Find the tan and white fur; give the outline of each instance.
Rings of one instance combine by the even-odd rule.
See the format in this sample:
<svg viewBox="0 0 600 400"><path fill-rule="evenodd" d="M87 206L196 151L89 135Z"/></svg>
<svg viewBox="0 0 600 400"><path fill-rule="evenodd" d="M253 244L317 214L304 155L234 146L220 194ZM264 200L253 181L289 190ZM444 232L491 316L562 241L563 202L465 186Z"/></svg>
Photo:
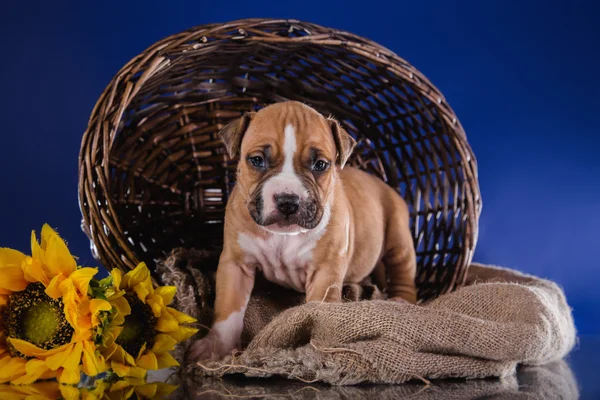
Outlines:
<svg viewBox="0 0 600 400"><path fill-rule="evenodd" d="M248 113L224 127L220 135L231 157L239 156L237 179L226 208L224 232L224 245L217 271L214 321L210 333L190 346L187 355L188 362L213 358L218 359L239 348L245 310L253 288L256 274L261 272L267 280L306 294L306 301L341 302L341 289L345 282L357 283L372 274L391 299L416 303L415 277L416 267L414 244L409 230L409 216L406 204L398 193L378 178L345 164L357 143L335 120L325 117L307 105L292 101L273 104L257 112Z"/></svg>

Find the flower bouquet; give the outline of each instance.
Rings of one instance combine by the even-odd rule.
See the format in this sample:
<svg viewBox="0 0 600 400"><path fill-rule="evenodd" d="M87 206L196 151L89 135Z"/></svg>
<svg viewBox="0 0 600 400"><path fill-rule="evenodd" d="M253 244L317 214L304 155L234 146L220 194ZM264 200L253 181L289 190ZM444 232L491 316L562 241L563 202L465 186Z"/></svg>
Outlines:
<svg viewBox="0 0 600 400"><path fill-rule="evenodd" d="M39 243L34 231L31 240L31 256L12 249L0 248L0 384L4 384L0 393L18 393L16 386L36 384L40 388L55 388L51 385L78 385L84 376L101 378L97 386L99 391L86 390L86 397L102 399L105 385L115 385L120 391L129 386L142 390L156 391L158 386L143 386L147 371L178 366L177 362L170 354L177 344L194 335L197 330L185 325L196 320L168 306L175 296L175 286L154 287L147 267L143 262L126 274L114 268L105 279L94 279L99 269L78 266L76 258L72 256L66 244L52 228L44 224ZM68 393L70 389L63 387L60 391ZM162 393L169 391L160 385ZM9 384L13 387L9 390L5 387Z"/></svg>

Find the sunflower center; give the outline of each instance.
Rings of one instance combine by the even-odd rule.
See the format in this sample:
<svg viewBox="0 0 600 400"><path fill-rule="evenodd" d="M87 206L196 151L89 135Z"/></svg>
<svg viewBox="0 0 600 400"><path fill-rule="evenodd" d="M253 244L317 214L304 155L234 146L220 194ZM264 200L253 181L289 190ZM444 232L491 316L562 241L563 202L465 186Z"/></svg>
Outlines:
<svg viewBox="0 0 600 400"><path fill-rule="evenodd" d="M42 283L36 282L28 285L25 290L11 295L7 306L7 321L8 337L24 340L46 350L55 348L70 342L74 330L65 318L63 302L59 299L53 299L48 296ZM12 356L21 356L15 348L9 346Z"/></svg>
<svg viewBox="0 0 600 400"><path fill-rule="evenodd" d="M131 308L131 312L125 319L122 332L116 339L116 343L122 346L124 350L134 357L137 357L142 346L152 340L155 335L155 326L157 321L150 307L139 299L137 295L133 293L124 295Z"/></svg>

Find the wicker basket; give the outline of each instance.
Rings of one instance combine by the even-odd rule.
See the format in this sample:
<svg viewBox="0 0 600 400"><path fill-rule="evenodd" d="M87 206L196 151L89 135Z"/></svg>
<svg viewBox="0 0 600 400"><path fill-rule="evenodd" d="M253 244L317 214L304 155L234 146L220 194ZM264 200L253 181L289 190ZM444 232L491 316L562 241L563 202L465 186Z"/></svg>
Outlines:
<svg viewBox="0 0 600 400"><path fill-rule="evenodd" d="M478 220L481 207L476 162L460 123L440 92L416 69L389 50L356 35L299 21L254 19L202 26L169 37L155 44L125 65L108 86L96 104L83 137L79 162L80 171L79 194L83 228L91 241L94 254L104 265L129 270L142 260L151 267L175 247L193 247L217 252L222 241L224 208L234 181L236 160L230 160L216 134L225 124L245 111L286 99L304 101L326 115L334 115L357 140L358 144L350 163L378 176L401 193L410 205L412 230L418 257L418 293L420 299L428 299L462 284L477 240Z"/></svg>

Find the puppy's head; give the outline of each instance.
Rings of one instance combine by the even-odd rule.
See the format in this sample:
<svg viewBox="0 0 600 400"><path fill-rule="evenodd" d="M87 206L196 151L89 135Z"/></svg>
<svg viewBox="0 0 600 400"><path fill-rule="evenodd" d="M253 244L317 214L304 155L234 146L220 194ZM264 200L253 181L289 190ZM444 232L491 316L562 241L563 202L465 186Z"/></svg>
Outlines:
<svg viewBox="0 0 600 400"><path fill-rule="evenodd" d="M220 131L220 136L232 158L239 156L237 181L251 216L255 222L271 232L286 234L296 234L316 228L330 204L338 168L343 168L357 142L333 119L327 119L310 107L298 102L283 102L271 105L255 113L247 113L242 117L230 123Z"/></svg>

